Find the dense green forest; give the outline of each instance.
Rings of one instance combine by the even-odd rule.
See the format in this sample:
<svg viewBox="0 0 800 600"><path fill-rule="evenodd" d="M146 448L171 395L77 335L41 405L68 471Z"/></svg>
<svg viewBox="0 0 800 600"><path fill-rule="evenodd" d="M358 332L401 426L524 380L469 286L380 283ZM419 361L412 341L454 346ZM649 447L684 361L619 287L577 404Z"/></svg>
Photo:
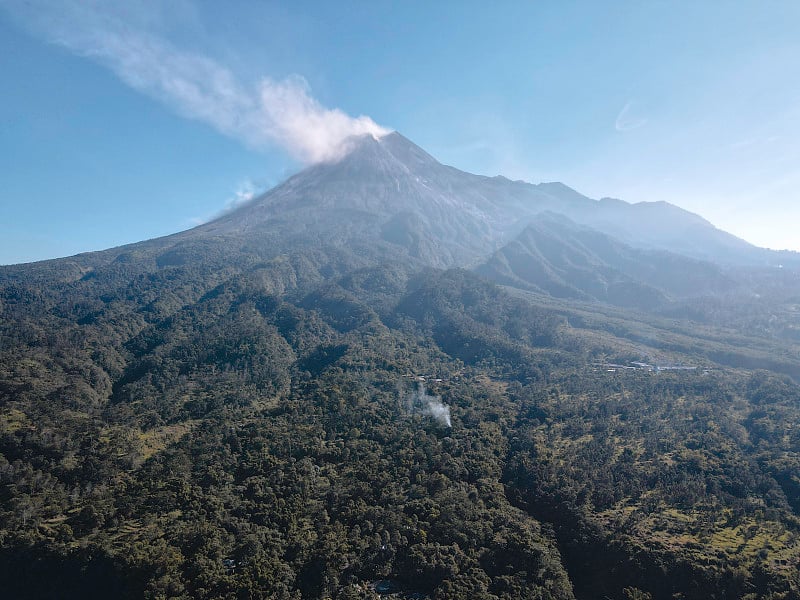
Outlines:
<svg viewBox="0 0 800 600"><path fill-rule="evenodd" d="M204 262L156 259L159 249L95 256L4 271L0 299L0 583L9 598L370 598L388 592L374 582L386 580L395 597L518 599L620 598L798 598L800 545L800 389L790 377L799 364L790 342L699 323L676 322L668 315L646 315L501 288L465 270L420 269L384 260L370 267L359 254L336 249L290 253L267 260L237 249L235 262L222 245L204 247ZM609 368L634 361L697 367L680 370ZM424 403L435 400L450 409L451 427L433 418Z"/></svg>
<svg viewBox="0 0 800 600"><path fill-rule="evenodd" d="M363 598L631 600L799 599L800 591L800 258L753 247L674 205L593 201L560 184L533 185L464 173L442 164L397 133L359 139L341 162L314 165L259 198L191 231L102 252L0 269L0 595L11 598L355 599Z"/></svg>

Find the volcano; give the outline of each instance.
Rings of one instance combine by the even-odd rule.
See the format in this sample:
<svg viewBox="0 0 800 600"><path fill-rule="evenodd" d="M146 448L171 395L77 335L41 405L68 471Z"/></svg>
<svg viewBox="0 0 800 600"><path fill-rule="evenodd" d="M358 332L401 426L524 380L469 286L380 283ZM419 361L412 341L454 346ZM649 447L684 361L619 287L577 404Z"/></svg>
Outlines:
<svg viewBox="0 0 800 600"><path fill-rule="evenodd" d="M193 229L121 247L38 263L0 267L0 587L12 598L277 598L287 600L367 597L524 599L797 597L800 499L797 423L800 418L800 287L795 255L756 248L674 205L588 198L560 183L533 184L471 174L442 164L398 133L351 138L341 160L311 166L259 197Z"/></svg>
<svg viewBox="0 0 800 600"><path fill-rule="evenodd" d="M377 138L369 135L349 139L349 151L340 161L312 166L244 206L190 232L183 237L274 235L288 244L306 241L376 243L392 254L399 252L432 266L471 266L518 235L538 213L552 212L615 237L635 247L665 250L697 258L733 262L765 261L763 251L717 229L701 217L664 202L631 204L612 199L593 200L560 183L529 184L525 182L470 174L442 164L398 132Z"/></svg>

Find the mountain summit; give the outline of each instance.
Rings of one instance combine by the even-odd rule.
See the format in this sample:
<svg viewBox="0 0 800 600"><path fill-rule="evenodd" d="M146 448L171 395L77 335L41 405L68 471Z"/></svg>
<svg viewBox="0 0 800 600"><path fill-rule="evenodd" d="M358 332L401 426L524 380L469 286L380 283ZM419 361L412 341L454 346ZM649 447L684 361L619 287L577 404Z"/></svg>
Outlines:
<svg viewBox="0 0 800 600"><path fill-rule="evenodd" d="M442 164L399 134L353 138L342 160L309 167L269 192L205 225L167 237L58 260L0 268L0 590L12 598L271 598L297 600L378 597L585 600L596 598L797 598L800 443L797 430L800 370L800 287L796 269L733 269L691 256L717 255L730 262L763 256L695 215L668 204L593 200L559 183L530 184L466 173Z"/></svg>
<svg viewBox="0 0 800 600"><path fill-rule="evenodd" d="M208 235L236 236L268 233L280 240L319 239L337 243L353 240L371 240L396 247L391 252L401 251L432 266L473 265L523 231L536 215L546 212L561 214L579 224L589 226L635 247L666 250L697 258L728 262L763 262L764 252L716 228L699 216L664 202L631 204L615 199L593 200L560 183L534 184L472 174L444 165L396 131L378 138L369 134L349 139L349 152L339 161L314 165L234 211L185 234L190 237Z"/></svg>

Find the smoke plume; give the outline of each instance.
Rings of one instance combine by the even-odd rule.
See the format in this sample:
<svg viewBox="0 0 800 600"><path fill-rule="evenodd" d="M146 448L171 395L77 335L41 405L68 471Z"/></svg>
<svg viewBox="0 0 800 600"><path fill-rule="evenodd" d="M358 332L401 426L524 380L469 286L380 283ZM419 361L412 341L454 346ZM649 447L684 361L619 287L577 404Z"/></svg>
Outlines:
<svg viewBox="0 0 800 600"><path fill-rule="evenodd" d="M427 394L424 383L418 382L417 386L410 395L408 400L409 409L414 413L423 414L429 416L441 425L449 428L452 427L450 413L450 407L442 403L440 396Z"/></svg>
<svg viewBox="0 0 800 600"><path fill-rule="evenodd" d="M279 81L265 76L255 83L242 82L231 70L208 56L180 49L152 31L159 18L155 4L115 3L93 0L61 0L55 3L36 1L0 0L0 5L25 27L51 42L105 66L130 87L164 103L183 116L207 123L222 133L255 148L279 145L296 159L307 164L337 160L347 151L346 141L350 136L368 134L378 137L389 132L366 116L352 117L340 110L323 107L311 94L310 86L302 76L295 75Z"/></svg>

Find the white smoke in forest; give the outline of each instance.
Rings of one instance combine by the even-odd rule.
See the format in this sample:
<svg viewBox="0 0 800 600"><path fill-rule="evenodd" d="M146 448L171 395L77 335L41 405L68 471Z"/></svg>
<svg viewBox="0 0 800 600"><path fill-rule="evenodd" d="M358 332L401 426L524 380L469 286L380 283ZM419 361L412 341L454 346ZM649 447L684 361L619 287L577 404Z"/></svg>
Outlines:
<svg viewBox="0 0 800 600"><path fill-rule="evenodd" d="M429 395L426 391L424 383L418 382L417 386L407 398L408 407L411 412L429 416L441 425L449 428L452 427L450 412L450 407L442 403L440 395Z"/></svg>

